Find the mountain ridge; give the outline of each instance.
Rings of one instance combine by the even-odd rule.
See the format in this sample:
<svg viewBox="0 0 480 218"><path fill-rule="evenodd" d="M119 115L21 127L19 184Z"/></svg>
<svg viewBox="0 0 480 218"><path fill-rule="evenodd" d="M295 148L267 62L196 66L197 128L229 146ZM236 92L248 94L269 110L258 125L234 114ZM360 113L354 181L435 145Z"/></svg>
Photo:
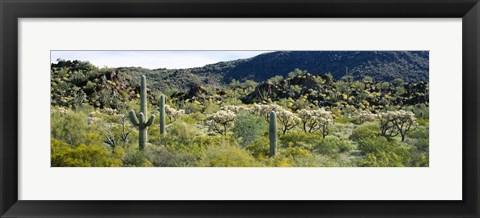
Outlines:
<svg viewBox="0 0 480 218"><path fill-rule="evenodd" d="M263 82L274 76L279 76L287 77L289 73L296 69L300 69L313 74L322 74L331 73L334 79L339 79L345 75L352 76L354 80L359 80L366 76L369 76L378 81L385 81L390 82L396 79L401 79L407 82L416 82L421 81L428 82L429 78L429 51L277 51L262 54L249 58L226 61L210 64L200 67L180 69L159 69L151 71L171 72L176 76L186 75L189 77L201 77L197 80L208 82L210 80L226 84L230 83L233 79L241 81L249 79L258 82Z"/></svg>

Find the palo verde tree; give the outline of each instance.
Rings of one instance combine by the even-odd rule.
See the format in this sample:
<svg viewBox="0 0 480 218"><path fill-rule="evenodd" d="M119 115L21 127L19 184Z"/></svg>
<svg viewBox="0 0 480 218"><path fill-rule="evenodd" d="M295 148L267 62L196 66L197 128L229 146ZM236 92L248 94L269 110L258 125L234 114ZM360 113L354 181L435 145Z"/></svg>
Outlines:
<svg viewBox="0 0 480 218"><path fill-rule="evenodd" d="M139 149L142 150L146 147L148 126L152 125L153 122L155 118L155 115L152 115L147 121L146 119L147 113L146 80L145 76L143 75L141 76L140 93L140 109L139 118L138 118L133 110L129 111L129 116L131 121L139 130Z"/></svg>

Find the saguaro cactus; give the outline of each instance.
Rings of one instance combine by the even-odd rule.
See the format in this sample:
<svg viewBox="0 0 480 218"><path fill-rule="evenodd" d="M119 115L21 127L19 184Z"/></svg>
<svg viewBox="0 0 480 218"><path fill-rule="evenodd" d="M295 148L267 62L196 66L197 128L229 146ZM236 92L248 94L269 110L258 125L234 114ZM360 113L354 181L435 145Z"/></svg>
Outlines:
<svg viewBox="0 0 480 218"><path fill-rule="evenodd" d="M270 156L275 156L276 152L277 144L277 133L276 118L276 114L273 110L270 114L269 136L270 144Z"/></svg>
<svg viewBox="0 0 480 218"><path fill-rule="evenodd" d="M148 126L152 125L153 122L155 118L155 115L153 115L147 120L149 121L146 120L147 114L147 106L146 85L146 79L144 75L143 74L141 78L140 91L140 107L139 120L137 117L134 111L132 109L129 113L129 116L131 121L134 125L138 127L139 131L139 149L142 150L146 147Z"/></svg>
<svg viewBox="0 0 480 218"><path fill-rule="evenodd" d="M165 134L165 99L164 95L161 95L160 98L159 108L160 114L160 134Z"/></svg>

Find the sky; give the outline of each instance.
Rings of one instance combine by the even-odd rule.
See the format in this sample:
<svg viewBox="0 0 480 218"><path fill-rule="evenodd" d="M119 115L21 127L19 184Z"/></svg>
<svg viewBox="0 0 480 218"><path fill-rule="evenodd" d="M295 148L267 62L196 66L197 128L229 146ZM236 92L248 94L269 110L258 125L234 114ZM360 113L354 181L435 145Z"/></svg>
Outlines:
<svg viewBox="0 0 480 218"><path fill-rule="evenodd" d="M201 67L210 64L219 62L253 57L259 54L269 52L271 51L51 51L51 63L57 63L57 59L89 61L89 62L98 67L141 67L151 69L163 68L174 69Z"/></svg>

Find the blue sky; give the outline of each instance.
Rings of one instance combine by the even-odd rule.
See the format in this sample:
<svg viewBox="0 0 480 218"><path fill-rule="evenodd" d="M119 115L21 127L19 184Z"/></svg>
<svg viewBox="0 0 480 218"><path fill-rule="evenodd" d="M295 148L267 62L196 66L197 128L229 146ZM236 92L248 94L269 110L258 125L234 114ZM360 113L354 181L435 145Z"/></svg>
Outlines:
<svg viewBox="0 0 480 218"><path fill-rule="evenodd" d="M200 67L209 64L225 61L247 58L255 56L259 54L268 52L270 51L51 51L51 62L55 64L57 59L90 61L89 62L99 67L130 67L130 66L147 68L152 69L161 68L176 69L183 68Z"/></svg>

